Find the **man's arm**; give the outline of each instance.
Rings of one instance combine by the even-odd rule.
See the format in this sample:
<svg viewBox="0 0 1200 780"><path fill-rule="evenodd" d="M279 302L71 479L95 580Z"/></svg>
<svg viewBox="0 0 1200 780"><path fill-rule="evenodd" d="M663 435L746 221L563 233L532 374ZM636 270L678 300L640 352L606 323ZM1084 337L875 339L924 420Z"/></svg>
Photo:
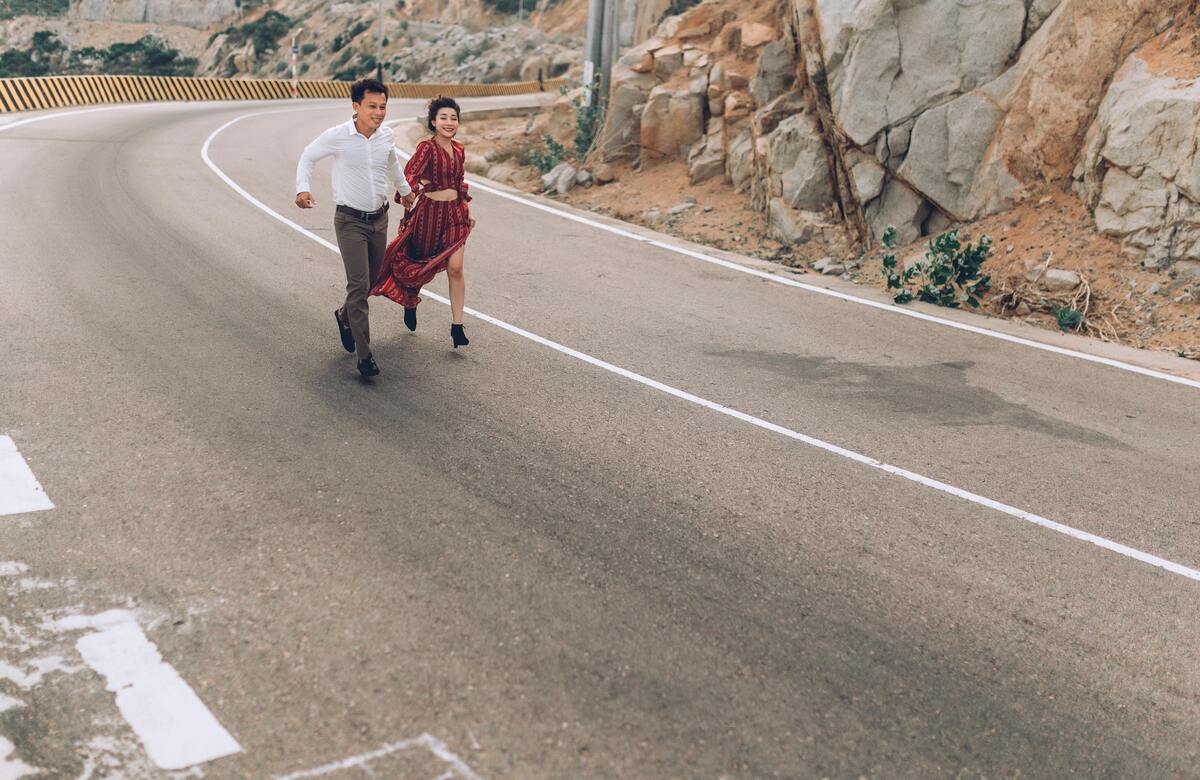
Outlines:
<svg viewBox="0 0 1200 780"><path fill-rule="evenodd" d="M316 162L333 154L335 150L332 143L332 130L328 130L319 136L304 149L298 163L296 174L296 205L301 208L311 208L317 204L310 191L310 183L312 172Z"/></svg>
<svg viewBox="0 0 1200 780"><path fill-rule="evenodd" d="M399 156L394 147L389 150L389 155L388 164L390 177L395 188L398 192L406 208L410 207L415 199L412 195L412 189L405 177L399 162Z"/></svg>

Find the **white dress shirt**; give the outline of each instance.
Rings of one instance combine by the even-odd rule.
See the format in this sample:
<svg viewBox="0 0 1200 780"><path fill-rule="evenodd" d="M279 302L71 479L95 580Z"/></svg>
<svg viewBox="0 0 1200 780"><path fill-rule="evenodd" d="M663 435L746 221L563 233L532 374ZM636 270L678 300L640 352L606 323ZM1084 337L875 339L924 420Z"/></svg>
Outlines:
<svg viewBox="0 0 1200 780"><path fill-rule="evenodd" d="M310 192L310 180L315 162L333 155L332 186L335 202L361 211L374 212L387 203L394 189L399 190L402 197L412 191L404 177L394 146L394 133L388 126L380 127L369 138L358 132L353 119L327 130L305 148L298 164L296 176L296 193Z"/></svg>

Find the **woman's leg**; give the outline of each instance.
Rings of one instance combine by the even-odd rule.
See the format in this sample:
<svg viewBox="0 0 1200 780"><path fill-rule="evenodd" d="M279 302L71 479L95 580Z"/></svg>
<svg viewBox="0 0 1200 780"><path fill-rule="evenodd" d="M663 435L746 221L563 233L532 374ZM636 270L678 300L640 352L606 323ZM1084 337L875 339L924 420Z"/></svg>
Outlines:
<svg viewBox="0 0 1200 780"><path fill-rule="evenodd" d="M452 324L462 324L465 295L465 278L464 269L465 247L461 247L449 257L447 268L452 315Z"/></svg>

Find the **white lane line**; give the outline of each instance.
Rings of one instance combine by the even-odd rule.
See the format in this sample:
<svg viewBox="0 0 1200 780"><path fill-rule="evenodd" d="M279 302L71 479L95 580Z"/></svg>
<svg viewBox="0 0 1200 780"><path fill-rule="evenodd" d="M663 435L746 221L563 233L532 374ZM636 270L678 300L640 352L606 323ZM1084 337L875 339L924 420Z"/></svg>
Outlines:
<svg viewBox="0 0 1200 780"><path fill-rule="evenodd" d="M1118 554L1193 580L1200 581L1200 571L1073 527L887 463L686 392L578 351L473 309L463 308L466 313L509 332L601 369L688 402L795 440L861 464L1053 531L1097 546ZM219 133L239 121L257 115L247 114L230 121L213 131L203 144L201 155L206 165L235 190L259 209L336 253L337 247L274 211L240 187L211 160L208 153L211 143ZM444 297L423 291L423 295L448 305L449 301Z"/></svg>
<svg viewBox="0 0 1200 780"><path fill-rule="evenodd" d="M0 436L0 515L15 514L53 509L54 505L48 497L17 448L10 436Z"/></svg>
<svg viewBox="0 0 1200 780"><path fill-rule="evenodd" d="M140 739L151 761L163 770L181 769L240 752L241 747L213 716L193 690L161 656L156 647L144 634L133 614L125 610L111 610L94 616L74 616L54 621L53 628L63 631L93 629L76 641L76 647L87 664L105 678L108 690L115 693L118 709Z"/></svg>
<svg viewBox="0 0 1200 780"><path fill-rule="evenodd" d="M424 748L451 766L452 770L441 776L447 778L458 777L464 780L483 780L462 759L455 754L441 741L426 732L418 737L393 743L372 751L337 761L314 768L295 772L275 778L275 780L302 780L302 778L316 777L347 769L358 768L369 770L369 764L375 760L399 752L420 748Z"/></svg>

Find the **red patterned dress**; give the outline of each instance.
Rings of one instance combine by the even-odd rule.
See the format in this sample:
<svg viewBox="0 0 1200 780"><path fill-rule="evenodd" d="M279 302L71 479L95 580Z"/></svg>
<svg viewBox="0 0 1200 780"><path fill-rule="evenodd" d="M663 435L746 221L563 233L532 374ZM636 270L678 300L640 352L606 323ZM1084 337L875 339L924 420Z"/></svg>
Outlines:
<svg viewBox="0 0 1200 780"><path fill-rule="evenodd" d="M388 297L406 307L415 307L420 301L419 290L447 266L450 256L464 245L471 231L468 187L464 177L465 150L462 144L452 141L452 153L446 151L431 138L419 143L405 167L405 177L418 197L415 207L404 215L396 237L387 248L383 267L370 294ZM423 197L423 193L448 189L457 190L458 198L452 201L436 201Z"/></svg>

